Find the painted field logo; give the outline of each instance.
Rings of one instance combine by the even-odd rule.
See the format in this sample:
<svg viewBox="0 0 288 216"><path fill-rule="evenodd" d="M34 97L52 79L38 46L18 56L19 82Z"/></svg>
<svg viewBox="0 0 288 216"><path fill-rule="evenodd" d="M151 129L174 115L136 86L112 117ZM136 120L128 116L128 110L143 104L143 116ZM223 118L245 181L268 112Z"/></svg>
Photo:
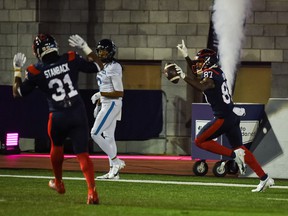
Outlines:
<svg viewBox="0 0 288 216"><path fill-rule="evenodd" d="M240 127L243 139L243 144L247 144L248 143L253 142L255 136L257 132L259 125L259 121L255 120L242 120L240 123Z"/></svg>

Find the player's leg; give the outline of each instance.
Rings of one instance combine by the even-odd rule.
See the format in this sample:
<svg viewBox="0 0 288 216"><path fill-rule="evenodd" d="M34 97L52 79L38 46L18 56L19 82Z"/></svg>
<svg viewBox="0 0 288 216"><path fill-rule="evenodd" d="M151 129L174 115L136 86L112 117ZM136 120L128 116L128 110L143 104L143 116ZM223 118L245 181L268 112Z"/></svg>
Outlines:
<svg viewBox="0 0 288 216"><path fill-rule="evenodd" d="M100 148L108 155L109 163L109 172L103 175L99 176L97 176L97 179L119 179L119 174L113 175L112 177L111 173L113 173L113 165L115 164L115 160L117 157L117 147L114 134L115 134L116 122L115 117L111 122L110 126L107 127L107 130L102 132L102 137L103 141L98 143L100 143L100 145L98 146L104 145L104 146ZM106 147L110 149L105 151Z"/></svg>
<svg viewBox="0 0 288 216"><path fill-rule="evenodd" d="M121 113L122 101L112 101L110 102L102 103L102 107L100 112L98 114L93 127L91 131L91 136L93 139L99 146L109 157L109 161L110 169L108 173L98 177L98 178L105 179L109 178L110 179L119 179L118 171L125 166L125 162L117 158L117 147L114 134L115 134L116 123L119 115Z"/></svg>
<svg viewBox="0 0 288 216"><path fill-rule="evenodd" d="M51 146L50 153L50 159L55 179L51 180L50 180L48 184L50 188L55 189L58 193L63 194L65 193L65 189L64 184L62 180L62 167L64 159L63 143L64 139L61 134L61 132L59 133L57 124L58 118L58 116L54 114L50 113L49 115L48 126L48 135L50 139Z"/></svg>
<svg viewBox="0 0 288 216"><path fill-rule="evenodd" d="M114 136L116 125L116 118L119 114L121 107L117 105L113 100L112 102L108 103L102 103L102 107L96 118L92 129L91 130L91 137L93 138L94 142L98 144L101 149L107 154L110 159L114 158L117 154L117 149L115 141Z"/></svg>
<svg viewBox="0 0 288 216"><path fill-rule="evenodd" d="M111 122L110 126L103 132L103 135L108 142L112 147L114 149L115 155L116 156L110 157L109 156L110 170L107 177L110 179L119 179L119 171L123 168L125 167L125 162L117 157L117 147L114 134L115 134L115 130L117 121L115 117ZM111 166L112 164L112 168Z"/></svg>
<svg viewBox="0 0 288 216"><path fill-rule="evenodd" d="M247 164L256 174L260 180L260 182L256 189L253 189L252 192L259 192L263 191L268 187L272 187L270 186L274 185L274 180L267 175L264 171L251 151L246 148L242 143L242 135L240 127L240 121L239 119L239 123L235 124L235 126L230 128L232 129L226 133L227 139L228 137L229 142L235 150L236 155L239 152L243 152L242 154L244 158L245 159L241 159L241 157L235 159L235 160L239 167L240 171L241 171L242 166L242 162ZM245 171L242 172L245 173Z"/></svg>
<svg viewBox="0 0 288 216"><path fill-rule="evenodd" d="M92 161L90 158L88 153L79 153L75 155L77 155L77 158L80 164L80 167L84 176L86 180L88 191L87 205L88 204L97 204L99 203L99 199L98 194L96 188L94 172L94 166Z"/></svg>
<svg viewBox="0 0 288 216"><path fill-rule="evenodd" d="M225 121L224 119L220 119L214 118L214 119L207 123L199 132L196 137L195 142L196 146L200 148L216 154L223 155L230 157L232 155L233 151L230 149L213 140L215 138L219 137L224 132L223 130Z"/></svg>
<svg viewBox="0 0 288 216"><path fill-rule="evenodd" d="M89 156L89 148L88 144L89 134L89 129L87 117L85 111L81 113L78 112L77 116L79 117L75 119L75 125L74 123L73 129L70 130L69 135L72 141L74 152L76 155L80 165L81 170L86 180L88 191L87 205L88 204L98 204L99 200L97 192L96 187L93 162Z"/></svg>

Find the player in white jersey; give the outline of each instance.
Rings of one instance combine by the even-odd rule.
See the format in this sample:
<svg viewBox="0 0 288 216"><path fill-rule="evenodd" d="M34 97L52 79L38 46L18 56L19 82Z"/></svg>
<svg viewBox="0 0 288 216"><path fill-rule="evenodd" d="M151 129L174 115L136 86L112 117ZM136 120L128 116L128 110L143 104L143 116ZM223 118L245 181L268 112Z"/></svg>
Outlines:
<svg viewBox="0 0 288 216"><path fill-rule="evenodd" d="M96 50L98 56L104 65L104 69L97 73L97 81L99 88L99 92L95 93L91 98L93 104L97 103L94 112L95 121L92 129L91 130L91 137L108 156L109 160L110 169L108 173L97 177L97 179L119 179L119 170L125 167L125 162L117 157L117 148L115 138L115 132L117 120L121 120L122 100L123 94L122 67L114 58L116 51L116 47L113 41L109 39L101 39L98 43Z"/></svg>

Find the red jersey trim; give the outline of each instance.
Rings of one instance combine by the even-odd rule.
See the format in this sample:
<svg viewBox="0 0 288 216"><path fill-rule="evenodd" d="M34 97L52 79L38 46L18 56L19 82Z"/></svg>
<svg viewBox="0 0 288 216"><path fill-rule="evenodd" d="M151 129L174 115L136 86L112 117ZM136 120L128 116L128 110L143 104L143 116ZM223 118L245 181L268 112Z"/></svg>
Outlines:
<svg viewBox="0 0 288 216"><path fill-rule="evenodd" d="M40 74L40 70L37 69L34 65L30 65L29 67L28 65L27 71L34 75L36 75Z"/></svg>
<svg viewBox="0 0 288 216"><path fill-rule="evenodd" d="M68 54L68 61L73 61L74 60L76 56L75 52L71 51L69 51Z"/></svg>
<svg viewBox="0 0 288 216"><path fill-rule="evenodd" d="M207 69L202 71L204 72L207 71L211 71L216 74L219 75L220 73L215 70L211 68Z"/></svg>

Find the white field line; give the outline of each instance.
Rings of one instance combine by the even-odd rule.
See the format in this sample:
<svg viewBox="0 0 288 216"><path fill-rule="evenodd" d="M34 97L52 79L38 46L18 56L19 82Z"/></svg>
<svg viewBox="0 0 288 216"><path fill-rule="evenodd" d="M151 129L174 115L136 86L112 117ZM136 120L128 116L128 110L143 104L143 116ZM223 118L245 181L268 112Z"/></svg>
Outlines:
<svg viewBox="0 0 288 216"><path fill-rule="evenodd" d="M287 199L281 198L265 198L268 200L283 201L288 201L288 197Z"/></svg>
<svg viewBox="0 0 288 216"><path fill-rule="evenodd" d="M159 184L163 184L182 185L187 185L206 186L213 186L232 187L254 187L258 185L241 184L223 183L203 182L188 182L174 181L170 181L150 180L132 180L124 179L120 179L118 180L96 180L98 181L119 182L138 183L142 183ZM50 179L54 177L48 176L36 176L16 175L0 175L0 177L23 178L43 179ZM64 180L85 180L85 178L81 177L63 177ZM284 189L288 189L288 186L278 186L276 185L270 188Z"/></svg>

